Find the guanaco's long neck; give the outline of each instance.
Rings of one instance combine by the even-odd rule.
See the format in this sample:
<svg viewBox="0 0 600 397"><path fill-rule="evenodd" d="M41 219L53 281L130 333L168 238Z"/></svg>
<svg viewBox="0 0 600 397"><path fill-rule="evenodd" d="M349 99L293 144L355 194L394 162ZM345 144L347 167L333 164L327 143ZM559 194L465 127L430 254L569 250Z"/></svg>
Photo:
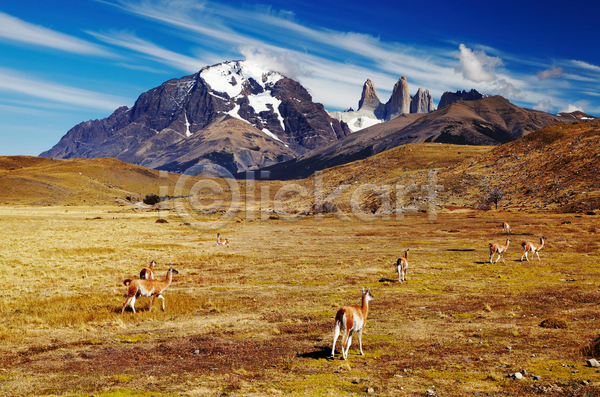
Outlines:
<svg viewBox="0 0 600 397"><path fill-rule="evenodd" d="M405 259L408 259L408 250L406 250L405 253Z"/></svg>
<svg viewBox="0 0 600 397"><path fill-rule="evenodd" d="M361 310L365 318L365 320L368 314L368 302L367 294L363 294L362 297L362 305Z"/></svg>
<svg viewBox="0 0 600 397"><path fill-rule="evenodd" d="M166 277L165 282L164 280L165 286L165 288L169 286L171 284L172 280L173 273L170 271L168 271Z"/></svg>

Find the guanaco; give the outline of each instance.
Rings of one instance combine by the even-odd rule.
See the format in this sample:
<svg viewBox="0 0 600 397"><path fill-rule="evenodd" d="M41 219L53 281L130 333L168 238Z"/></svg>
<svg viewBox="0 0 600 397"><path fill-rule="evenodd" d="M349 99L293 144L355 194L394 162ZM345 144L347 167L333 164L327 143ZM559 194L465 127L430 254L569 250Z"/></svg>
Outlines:
<svg viewBox="0 0 600 397"><path fill-rule="evenodd" d="M136 298L140 296L145 297L151 297L149 311L151 311L154 299L157 297L162 300L162 310L165 311L165 302L162 294L171 284L173 275L179 274L179 272L170 266L164 281L149 279L128 279L124 280L124 285L128 286L127 297L122 308L122 314L129 303L134 313L136 312L134 306Z"/></svg>
<svg viewBox="0 0 600 397"><path fill-rule="evenodd" d="M509 224L505 222L504 222L502 226L502 232L505 233L511 234L511 229Z"/></svg>
<svg viewBox="0 0 600 397"><path fill-rule="evenodd" d="M541 238L540 236L540 243L528 242L524 242L521 244L524 250L521 260L522 262L523 256L529 261L528 256L528 252L533 252L531 253L537 255L538 259L538 260L542 261L541 260L539 256L539 251L543 248L546 238L542 236ZM533 256L532 254L532 258L533 260Z"/></svg>
<svg viewBox="0 0 600 397"><path fill-rule="evenodd" d="M151 260L148 267L143 268L140 273L140 279L154 279L154 267L158 264L154 261L156 260Z"/></svg>
<svg viewBox="0 0 600 397"><path fill-rule="evenodd" d="M400 257L397 261L397 269L399 276L399 283L406 281L406 275L408 264L408 253L409 249L407 249L406 248L404 257Z"/></svg>
<svg viewBox="0 0 600 397"><path fill-rule="evenodd" d="M512 240L508 239L506 241L506 245L495 244L491 243L489 244L490 256L489 261L490 259L490 263L496 263L501 257L503 261L503 263L505 263L504 259L504 255L506 252L508 248L511 241ZM498 256L495 262L491 262L494 254L497 254Z"/></svg>
<svg viewBox="0 0 600 397"><path fill-rule="evenodd" d="M358 332L359 345L361 355L364 355L362 347L362 332L367 320L369 302L375 299L370 292L370 288L366 290L363 287L362 294L362 306L346 306L339 309L335 318L335 323L333 343L331 357L335 357L335 346L341 331L343 330L342 347L342 359L346 360L352 339L352 332Z"/></svg>
<svg viewBox="0 0 600 397"><path fill-rule="evenodd" d="M220 233L218 231L217 236L217 241L216 245L228 245L229 243L228 239L220 237Z"/></svg>

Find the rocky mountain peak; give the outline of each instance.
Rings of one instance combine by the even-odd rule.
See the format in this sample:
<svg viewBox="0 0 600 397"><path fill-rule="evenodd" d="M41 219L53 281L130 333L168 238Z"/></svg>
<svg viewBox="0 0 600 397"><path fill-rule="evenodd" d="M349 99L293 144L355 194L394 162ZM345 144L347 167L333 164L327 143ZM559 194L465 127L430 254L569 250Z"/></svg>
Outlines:
<svg viewBox="0 0 600 397"><path fill-rule="evenodd" d="M431 94L427 88L424 92L422 88L419 88L417 92L413 97L411 101L410 109L410 113L429 113L434 111L433 102Z"/></svg>
<svg viewBox="0 0 600 397"><path fill-rule="evenodd" d="M51 149L41 154L46 157L61 158L81 157L85 158L114 157L124 161L153 168L181 171L184 166L200 159L221 159L220 163L235 172L265 166L265 160L274 161L292 158L323 144L333 142L351 133L347 125L331 118L321 104L314 103L308 91L297 82L249 61L233 61L205 67L196 74L168 81L140 95L132 109L120 108L107 118L79 124L73 128ZM240 141L249 134L256 136L248 148L232 148L231 142ZM247 124L247 128L241 128L239 123L226 122L230 117ZM198 153L198 158L190 158L188 153ZM210 148L207 138L209 126L211 137ZM222 136L218 135L219 128L214 126L221 124Z"/></svg>
<svg viewBox="0 0 600 397"><path fill-rule="evenodd" d="M438 110L445 106L451 103L458 101L469 101L478 100L489 96L479 93L476 89L472 89L468 92L464 90L462 91L459 90L454 93L449 91L445 92L442 96L438 105Z"/></svg>
<svg viewBox="0 0 600 397"><path fill-rule="evenodd" d="M390 120L404 114L410 113L411 97L409 93L408 84L405 76L401 76L397 83L395 85L391 96L389 100L386 104L386 113L385 120Z"/></svg>
<svg viewBox="0 0 600 397"><path fill-rule="evenodd" d="M381 104L376 91L374 83L369 79L367 79L363 86L362 94L361 95L361 99L359 100L358 109L370 110L375 111Z"/></svg>
<svg viewBox="0 0 600 397"><path fill-rule="evenodd" d="M350 109L343 112L329 112L330 115L338 120L345 122L352 131L355 132L382 122L391 120L403 114L416 113L429 113L435 110L433 104L432 97L428 89L424 91L420 87L414 99L410 95L407 80L405 76L401 76L394 86L392 94L387 103L382 104L376 94L374 83L369 79L365 82L358 110L354 111Z"/></svg>

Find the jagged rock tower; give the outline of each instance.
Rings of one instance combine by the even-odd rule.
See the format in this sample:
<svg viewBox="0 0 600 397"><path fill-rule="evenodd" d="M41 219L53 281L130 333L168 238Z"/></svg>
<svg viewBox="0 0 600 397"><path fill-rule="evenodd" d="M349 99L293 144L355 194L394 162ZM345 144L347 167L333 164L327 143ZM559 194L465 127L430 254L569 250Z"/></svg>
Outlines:
<svg viewBox="0 0 600 397"><path fill-rule="evenodd" d="M431 94L427 88L424 92L420 87L417 92L411 101L410 108L410 113L429 113L435 110L434 109Z"/></svg>
<svg viewBox="0 0 600 397"><path fill-rule="evenodd" d="M377 118L381 118L385 117L385 106L380 101L377 95L375 87L373 83L369 78L363 85L363 89L359 103L359 110L368 111L372 111Z"/></svg>
<svg viewBox="0 0 600 397"><path fill-rule="evenodd" d="M390 120L395 118L403 114L411 112L410 108L411 104L411 97L409 93L407 81L405 76L401 76L401 77L395 85L391 96L389 100L385 106L386 110L385 121Z"/></svg>
<svg viewBox="0 0 600 397"><path fill-rule="evenodd" d="M410 96L406 77L402 75L395 85L391 96L387 103L383 104L378 97L375 88L374 83L369 79L365 82L359 103L359 108L355 111L351 109L343 112L329 112L329 115L335 119L346 122L348 126L353 132L382 122L391 120L403 114L414 113L429 113L435 110L433 104L432 97L428 89L424 91L420 87L414 97Z"/></svg>

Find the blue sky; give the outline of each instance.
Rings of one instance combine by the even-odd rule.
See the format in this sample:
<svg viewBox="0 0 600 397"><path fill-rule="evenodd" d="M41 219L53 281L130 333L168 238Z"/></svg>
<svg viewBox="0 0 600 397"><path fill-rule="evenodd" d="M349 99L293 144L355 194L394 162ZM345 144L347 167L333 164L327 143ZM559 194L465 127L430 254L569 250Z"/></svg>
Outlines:
<svg viewBox="0 0 600 397"><path fill-rule="evenodd" d="M323 103L328 110L356 109L363 83L369 78L374 82L381 101L386 102L396 81L403 75L407 78L411 95L420 87L431 90L436 105L443 92L474 88L485 94L500 94L519 106L551 112L581 110L600 117L600 31L596 22L600 4L594 1L573 2L512 0L500 2L453 0L418 2L321 1L296 0L252 2L238 1L219 2L194 0L23 0L0 2L0 155L36 155L54 146L68 130L80 122L108 117L119 106L132 106L140 94L170 79L192 74L206 66L229 60L250 59L299 81L309 90L315 102Z"/></svg>

